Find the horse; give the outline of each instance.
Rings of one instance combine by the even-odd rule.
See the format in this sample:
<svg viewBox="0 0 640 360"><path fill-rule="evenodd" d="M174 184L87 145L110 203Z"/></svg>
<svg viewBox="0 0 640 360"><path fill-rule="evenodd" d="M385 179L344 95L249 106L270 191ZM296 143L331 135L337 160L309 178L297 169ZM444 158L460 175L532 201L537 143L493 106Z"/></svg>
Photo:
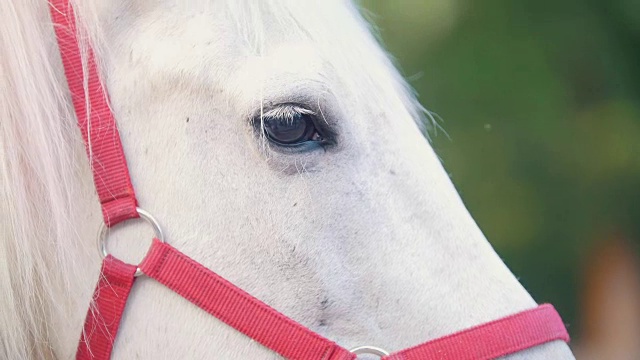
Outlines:
<svg viewBox="0 0 640 360"><path fill-rule="evenodd" d="M346 1L240 0L76 0L74 4L83 49L93 48L118 126L139 203L159 219L169 243L298 322L344 346L378 345L392 351L537 306L535 301L507 268L470 216L425 134L435 125L384 50L357 5ZM0 106L1 222L0 247L0 359L72 359L101 266L94 239L102 220L85 151L75 119L46 0L0 1ZM271 359L279 356L202 312L153 280L141 276L131 294L113 351L113 359L171 359L176 358ZM109 251L125 261L137 263L148 246L149 229L136 223L115 228L109 235ZM574 359L569 348L563 341L554 341L510 355L507 359Z"/></svg>

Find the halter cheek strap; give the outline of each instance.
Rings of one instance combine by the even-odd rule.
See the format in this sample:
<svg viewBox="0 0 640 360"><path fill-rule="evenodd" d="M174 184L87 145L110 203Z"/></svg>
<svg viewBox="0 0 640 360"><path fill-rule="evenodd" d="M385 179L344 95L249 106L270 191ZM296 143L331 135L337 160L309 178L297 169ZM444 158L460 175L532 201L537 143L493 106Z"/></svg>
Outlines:
<svg viewBox="0 0 640 360"><path fill-rule="evenodd" d="M210 314L268 348L288 359L311 360L353 360L361 350L380 355L384 360L410 360L427 359L450 360L485 360L503 356L555 340L569 341L569 337L560 316L551 305L547 304L481 325L388 355L380 349L367 346L351 352L285 316L164 242L154 238L151 248L138 268L142 273L156 280ZM50 11L72 99L93 172L95 186L101 203L104 221L108 227L138 216L137 202L129 174L115 120L108 104L108 98L101 83L93 52L88 48L88 61L83 71L74 13L68 0L50 0ZM101 273L86 319L75 359L106 360L110 357L128 296L133 286L138 267L124 263L107 254L102 264Z"/></svg>
<svg viewBox="0 0 640 360"><path fill-rule="evenodd" d="M51 15L72 101L93 172L94 182L101 205L105 224L109 227L127 219L138 217L136 210L137 202L128 169L116 123L108 103L107 94L102 85L92 49L87 49L86 75L84 72L74 12L68 0L59 1L49 1ZM87 92L85 93L85 75L87 79Z"/></svg>

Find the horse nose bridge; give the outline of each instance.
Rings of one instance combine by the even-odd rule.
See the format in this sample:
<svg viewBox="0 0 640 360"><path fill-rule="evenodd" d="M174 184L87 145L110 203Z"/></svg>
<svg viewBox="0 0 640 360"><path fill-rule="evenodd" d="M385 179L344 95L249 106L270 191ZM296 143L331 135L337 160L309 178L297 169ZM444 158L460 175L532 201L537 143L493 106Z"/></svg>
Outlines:
<svg viewBox="0 0 640 360"><path fill-rule="evenodd" d="M337 223L332 226L333 237L337 235L352 243L359 238L367 242L374 242L378 239L383 238L392 239L406 236L408 231L413 234L426 223L421 215L424 211L424 204L418 200L416 194L420 190L408 187L406 182L399 178L398 170L391 168L384 168L366 176L367 180L354 182L353 186L337 199L343 206L339 206L340 210L333 218ZM339 236L335 231L342 232Z"/></svg>
<svg viewBox="0 0 640 360"><path fill-rule="evenodd" d="M395 239L411 237L428 232L428 227L433 226L436 219L442 220L451 212L444 211L454 206L455 202L450 201L449 187L431 180L432 176L424 167L410 157L400 157L385 156L384 158L374 159L362 172L363 183L358 184L360 198L367 200L360 203L359 211L366 220L367 228L362 233L373 233L373 237L385 236L389 239ZM456 211L464 209L455 205Z"/></svg>

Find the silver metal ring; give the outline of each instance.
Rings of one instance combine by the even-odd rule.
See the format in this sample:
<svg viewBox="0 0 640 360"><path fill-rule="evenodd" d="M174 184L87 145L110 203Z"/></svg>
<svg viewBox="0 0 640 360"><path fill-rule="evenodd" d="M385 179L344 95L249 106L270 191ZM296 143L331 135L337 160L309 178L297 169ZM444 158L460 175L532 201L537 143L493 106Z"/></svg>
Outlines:
<svg viewBox="0 0 640 360"><path fill-rule="evenodd" d="M156 238L162 242L164 242L164 236L161 228L157 220L148 212L136 206L136 210L139 216L148 223L150 224L153 229ZM106 258L109 254L106 245L106 241L109 228L105 224L101 222L98 234L98 245L102 258ZM136 277L143 274L139 267L137 269L135 275Z"/></svg>
<svg viewBox="0 0 640 360"><path fill-rule="evenodd" d="M348 350L352 353L357 355L360 354L366 354L375 355L381 357L386 356L390 355L388 354L390 353L380 348L372 346L361 346Z"/></svg>

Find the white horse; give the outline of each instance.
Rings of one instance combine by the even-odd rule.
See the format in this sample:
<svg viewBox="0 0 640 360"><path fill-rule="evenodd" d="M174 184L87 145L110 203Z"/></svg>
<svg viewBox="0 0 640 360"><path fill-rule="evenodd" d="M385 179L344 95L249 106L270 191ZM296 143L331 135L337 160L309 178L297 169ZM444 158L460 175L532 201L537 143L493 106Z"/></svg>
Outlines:
<svg viewBox="0 0 640 360"><path fill-rule="evenodd" d="M468 213L420 128L423 110L374 37L356 7L347 1L247 0L77 0L76 13L98 56L140 204L160 219L169 243L295 320L346 347L371 344L393 351L536 306L535 302L498 257ZM4 0L0 2L0 163L2 167L0 235L0 359L72 359L101 263L94 239L102 219L80 135L77 131L46 0ZM275 354L201 311L155 281L141 278L133 289L115 346L114 359L272 359ZM151 237L147 227L124 225L110 236L109 249L119 258L135 263L142 257ZM557 340L507 357L511 359L573 359L567 344Z"/></svg>

